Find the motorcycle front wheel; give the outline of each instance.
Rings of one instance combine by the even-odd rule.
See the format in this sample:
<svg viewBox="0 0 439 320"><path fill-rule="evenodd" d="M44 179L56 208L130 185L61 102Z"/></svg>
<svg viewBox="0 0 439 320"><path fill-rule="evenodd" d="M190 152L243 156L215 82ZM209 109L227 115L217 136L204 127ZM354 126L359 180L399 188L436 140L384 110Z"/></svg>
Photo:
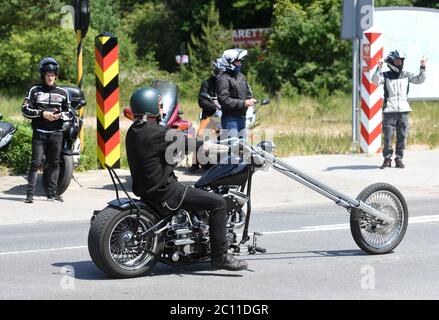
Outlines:
<svg viewBox="0 0 439 320"><path fill-rule="evenodd" d="M408 223L408 209L405 199L397 188L389 184L383 183L377 183L367 187L358 195L357 199L394 219L393 223L386 225L381 223L371 216L358 209L354 209L350 218L350 223L351 233L357 245L364 251L369 254L382 254L389 253L399 245L405 235Z"/></svg>
<svg viewBox="0 0 439 320"><path fill-rule="evenodd" d="M144 232L156 224L158 220L154 215L142 209L140 211L140 220L138 221L135 209L119 210L111 207L107 207L93 217L90 228L88 238L88 248L90 256L97 267L106 273L117 278L128 278L142 276L148 273L153 266L157 263L156 257L150 253L159 254L162 252L164 244L163 234L158 235L153 232L144 237L136 239L135 235Z"/></svg>

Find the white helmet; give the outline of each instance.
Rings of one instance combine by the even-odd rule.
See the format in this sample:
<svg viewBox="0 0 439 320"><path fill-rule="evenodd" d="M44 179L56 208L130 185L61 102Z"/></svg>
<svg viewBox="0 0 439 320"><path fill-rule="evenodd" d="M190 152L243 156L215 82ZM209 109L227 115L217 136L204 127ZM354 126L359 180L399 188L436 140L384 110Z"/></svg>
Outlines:
<svg viewBox="0 0 439 320"><path fill-rule="evenodd" d="M246 49L241 49L235 48L233 49L229 49L224 51L222 56L221 58L221 62L225 67L226 68L233 71L235 69L235 65L232 63L238 60L242 60L247 56L248 52Z"/></svg>
<svg viewBox="0 0 439 320"><path fill-rule="evenodd" d="M212 64L213 72L216 77L217 77L226 70L226 66L222 63L222 59L221 58L217 58Z"/></svg>

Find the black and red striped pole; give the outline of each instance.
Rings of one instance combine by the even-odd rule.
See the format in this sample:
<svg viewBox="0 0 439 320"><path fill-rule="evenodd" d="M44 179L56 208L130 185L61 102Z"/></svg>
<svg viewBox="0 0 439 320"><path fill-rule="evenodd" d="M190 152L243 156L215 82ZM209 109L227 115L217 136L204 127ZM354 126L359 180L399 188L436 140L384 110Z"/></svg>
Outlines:
<svg viewBox="0 0 439 320"><path fill-rule="evenodd" d="M117 37L110 33L106 32L99 35L95 38L95 49L96 101L97 133L98 146L97 151L98 160L101 168L103 168L107 165L113 168L120 168L120 142L119 119L120 110L119 105L119 49Z"/></svg>

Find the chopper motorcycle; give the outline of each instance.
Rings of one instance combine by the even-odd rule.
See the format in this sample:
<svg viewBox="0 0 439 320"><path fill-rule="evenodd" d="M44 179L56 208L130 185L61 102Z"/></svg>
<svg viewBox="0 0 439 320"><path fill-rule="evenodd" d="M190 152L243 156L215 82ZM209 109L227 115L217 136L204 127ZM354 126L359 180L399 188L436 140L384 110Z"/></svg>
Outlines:
<svg viewBox="0 0 439 320"><path fill-rule="evenodd" d="M278 158L273 154L274 146L271 141L263 141L254 147L242 140L232 138L225 142L229 144L228 148L238 150L240 163L216 164L210 169L196 182L195 187L219 194L226 200L228 217L226 238L229 250L237 254L249 239L249 224L251 216L251 200L252 176L258 170L268 166L330 199L340 206L346 208L350 216L350 225L352 237L361 250L369 254L386 254L395 249L402 240L406 232L408 220L408 209L405 199L398 189L387 183L375 183L365 188L356 199L337 191ZM115 171L107 166L116 191L117 198L109 202L103 210L96 210L92 216L88 239L89 254L98 268L114 277L125 278L146 275L156 263L160 262L173 266L210 261L208 212L178 210L164 217L158 214L160 209L153 204L134 199L127 193ZM247 245L248 253L265 252L265 249L257 246L255 237L259 234L253 233L253 245ZM118 189L115 179L126 194L126 198L120 198ZM241 241L236 233L239 228L243 228Z"/></svg>

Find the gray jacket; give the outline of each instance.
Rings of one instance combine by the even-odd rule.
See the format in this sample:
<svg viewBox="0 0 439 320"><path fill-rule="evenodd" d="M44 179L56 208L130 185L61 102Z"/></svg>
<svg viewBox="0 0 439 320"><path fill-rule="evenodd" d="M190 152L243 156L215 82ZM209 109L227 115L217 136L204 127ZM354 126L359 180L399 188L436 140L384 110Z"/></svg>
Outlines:
<svg viewBox="0 0 439 320"><path fill-rule="evenodd" d="M426 74L425 67L421 67L418 75L405 71L398 73L393 71L389 71L382 73L378 67L372 77L372 82L376 85L384 84L384 98L383 111L384 113L395 112L408 112L412 111L408 102L407 97L409 90L409 83L418 84L422 84L426 78Z"/></svg>

